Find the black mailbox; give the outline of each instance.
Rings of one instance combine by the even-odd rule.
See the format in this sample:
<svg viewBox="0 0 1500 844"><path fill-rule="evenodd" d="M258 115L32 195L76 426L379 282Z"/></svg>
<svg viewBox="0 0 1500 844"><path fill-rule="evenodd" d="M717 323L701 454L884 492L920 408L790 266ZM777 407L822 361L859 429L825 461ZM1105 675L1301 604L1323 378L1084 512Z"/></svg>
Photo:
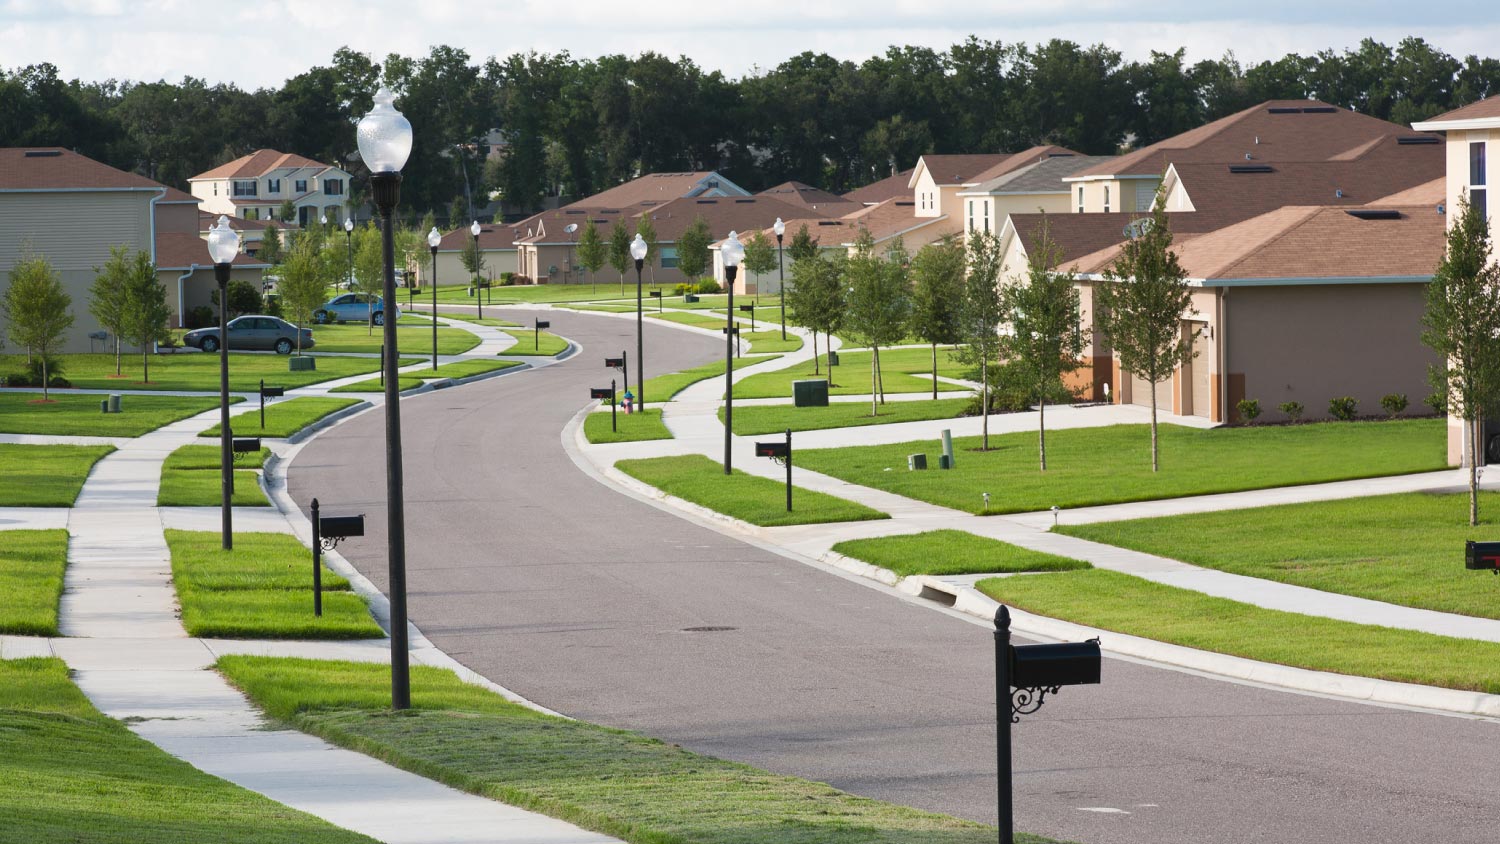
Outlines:
<svg viewBox="0 0 1500 844"><path fill-rule="evenodd" d="M760 457L784 458L789 455L790 447L788 443L782 442L756 442L755 447L755 456Z"/></svg>
<svg viewBox="0 0 1500 844"><path fill-rule="evenodd" d="M736 326L726 326L725 328L721 329L721 333L728 334L736 334L740 333L739 326L735 325Z"/></svg>
<svg viewBox="0 0 1500 844"><path fill-rule="evenodd" d="M235 453L249 453L261 451L261 442L260 438L233 438L232 443L232 451Z"/></svg>
<svg viewBox="0 0 1500 844"><path fill-rule="evenodd" d="M755 305L751 304L749 305L740 305L738 309L742 312L750 313L755 310Z"/></svg>
<svg viewBox="0 0 1500 844"><path fill-rule="evenodd" d="M1040 688L1100 683L1101 673L1100 645L1097 639L1083 642L1013 646L1011 656L1010 684L1017 688Z"/></svg>
<svg viewBox="0 0 1500 844"><path fill-rule="evenodd" d="M1465 568L1472 570L1490 570L1500 572L1500 542L1484 542L1466 541Z"/></svg>
<svg viewBox="0 0 1500 844"><path fill-rule="evenodd" d="M319 521L319 535L324 538L337 538L360 537L364 535L364 516L360 515L350 516L322 517Z"/></svg>
<svg viewBox="0 0 1500 844"><path fill-rule="evenodd" d="M657 298L661 298L662 294L661 290L653 290L648 293L649 297Z"/></svg>
<svg viewBox="0 0 1500 844"><path fill-rule="evenodd" d="M614 393L613 389L609 388L590 388L590 399L611 399Z"/></svg>
<svg viewBox="0 0 1500 844"><path fill-rule="evenodd" d="M260 392L262 397L269 398L284 397L285 391L285 387L262 386Z"/></svg>
<svg viewBox="0 0 1500 844"><path fill-rule="evenodd" d="M538 320L535 323L535 327L537 330L550 328L550 321Z"/></svg>
<svg viewBox="0 0 1500 844"><path fill-rule="evenodd" d="M624 368L624 359L621 357L607 358L605 360L605 364L607 368Z"/></svg>

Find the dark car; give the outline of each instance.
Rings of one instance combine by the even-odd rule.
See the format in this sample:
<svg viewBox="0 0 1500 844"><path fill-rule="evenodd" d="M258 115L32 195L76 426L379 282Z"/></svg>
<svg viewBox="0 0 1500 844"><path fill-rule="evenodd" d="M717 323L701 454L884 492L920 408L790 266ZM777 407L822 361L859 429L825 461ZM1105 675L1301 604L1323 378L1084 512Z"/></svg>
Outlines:
<svg viewBox="0 0 1500 844"><path fill-rule="evenodd" d="M276 317L262 315L245 315L228 322L229 348L235 351L254 351L273 350L280 354L289 354L298 347L297 339L299 330L296 326ZM212 327L193 330L183 336L183 343L206 352L217 352L220 347L219 328ZM303 328L301 332L301 349L311 349L315 344L311 329Z"/></svg>

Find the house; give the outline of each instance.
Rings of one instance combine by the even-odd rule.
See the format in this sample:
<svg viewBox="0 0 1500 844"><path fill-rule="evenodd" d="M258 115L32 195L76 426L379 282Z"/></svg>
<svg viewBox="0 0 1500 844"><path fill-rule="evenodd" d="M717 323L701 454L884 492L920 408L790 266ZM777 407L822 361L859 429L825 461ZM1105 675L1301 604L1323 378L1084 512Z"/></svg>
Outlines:
<svg viewBox="0 0 1500 844"><path fill-rule="evenodd" d="M1455 209L1461 197L1484 212L1489 220L1491 245L1495 244L1500 227L1495 210L1488 201L1488 152L1500 149L1500 97L1493 96L1461 108L1412 125L1415 130L1438 133L1444 138L1446 173L1441 201L1448 209ZM1448 424L1448 458L1454 466L1465 462L1466 452L1462 421L1450 416ZM1500 423L1486 419L1483 435L1485 459L1500 451Z"/></svg>
<svg viewBox="0 0 1500 844"><path fill-rule="evenodd" d="M801 207L813 215L827 217L838 216L858 210L864 204L797 181L789 181L762 191L757 194Z"/></svg>
<svg viewBox="0 0 1500 844"><path fill-rule="evenodd" d="M1075 173L1109 160L1109 156L1086 156L1060 152L1007 171L956 193L963 204L964 232L997 232L1005 217L1011 213L1046 213L1061 214L1069 212L1071 186L1062 180Z"/></svg>
<svg viewBox="0 0 1500 844"><path fill-rule="evenodd" d="M841 198L864 205L873 205L890 199L910 196L910 181L915 168L910 168L843 194Z"/></svg>
<svg viewBox="0 0 1500 844"><path fill-rule="evenodd" d="M348 171L295 154L262 149L219 166L189 179L190 192L201 201L203 210L213 214L248 220L267 220L276 216L284 203L290 201L296 210L295 223L304 227L324 218L331 224L341 224L346 217L352 176Z"/></svg>
<svg viewBox="0 0 1500 844"><path fill-rule="evenodd" d="M242 252L251 257L258 257L260 246L270 228L276 227L283 249L288 245L289 236L298 231L299 227L294 223L287 223L274 220L249 220L242 218L231 218L231 227L241 234ZM200 208L198 212L198 229L200 236L206 239L210 230L217 222L220 215L204 211ZM195 208L199 200L193 198Z"/></svg>
<svg viewBox="0 0 1500 844"><path fill-rule="evenodd" d="M478 240L483 263L482 276L489 280L498 280L506 273L514 274L517 270L517 251L516 242L521 236L521 229L516 225L491 223L482 225ZM463 263L462 257L474 239L470 226L464 226L442 234L436 255L436 282L442 285L470 284L473 275Z"/></svg>
<svg viewBox="0 0 1500 844"><path fill-rule="evenodd" d="M1052 145L1040 145L1015 154L925 155L918 159L907 186L916 204L915 215L919 217L958 217L965 209L965 201L959 197L960 193L1050 158L1078 156L1074 151Z"/></svg>

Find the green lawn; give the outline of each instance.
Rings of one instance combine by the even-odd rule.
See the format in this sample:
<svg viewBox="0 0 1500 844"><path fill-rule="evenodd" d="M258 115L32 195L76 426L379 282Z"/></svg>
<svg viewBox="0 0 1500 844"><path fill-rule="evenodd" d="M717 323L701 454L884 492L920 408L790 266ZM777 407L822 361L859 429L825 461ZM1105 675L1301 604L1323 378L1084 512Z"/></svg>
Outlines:
<svg viewBox="0 0 1500 844"><path fill-rule="evenodd" d="M1355 623L1260 608L1111 571L1094 570L981 580L976 587L992 598L1033 613L1111 631L1262 661L1322 671L1493 694L1500 693L1500 644Z"/></svg>
<svg viewBox="0 0 1500 844"><path fill-rule="evenodd" d="M460 313L450 312L440 312L439 315L445 317L459 320L478 325L500 328L504 328L519 327L520 324L505 320L486 317L482 319Z"/></svg>
<svg viewBox="0 0 1500 844"><path fill-rule="evenodd" d="M848 500L798 487L794 487L793 512L785 511L785 482L746 474L736 468L731 476L723 475L722 464L701 455L676 456L618 461L615 465L621 471L669 494L726 515L760 526L773 526L883 519L888 515Z"/></svg>
<svg viewBox="0 0 1500 844"><path fill-rule="evenodd" d="M98 407L107 396L54 390L49 403L40 403L40 394L24 393L0 393L0 433L41 434L64 436L136 437L169 424L219 407L218 397L143 396L133 395L122 396L121 413L103 414ZM231 404L240 401L240 397L231 397Z"/></svg>
<svg viewBox="0 0 1500 844"><path fill-rule="evenodd" d="M1480 512L1491 514L1487 525L1471 528L1467 524L1468 494L1438 495L1415 493L1064 527L1059 532L1234 573L1396 604L1479 617L1500 618L1500 583L1463 568L1464 541L1495 539L1500 493L1482 492Z"/></svg>
<svg viewBox="0 0 1500 844"><path fill-rule="evenodd" d="M347 324L317 326L313 328L316 344L312 351L318 352L361 353L378 354L383 340L383 330L377 326L371 335L364 325ZM400 353L410 355L431 354L432 345L432 330L430 321L424 321L424 325L398 328L398 338ZM439 355L459 354L477 346L481 340L474 334L461 328L438 326L438 348Z"/></svg>
<svg viewBox="0 0 1500 844"><path fill-rule="evenodd" d="M633 313L637 310L635 304L584 304L580 305L570 304L559 305L562 308L572 310L591 312L622 313ZM649 301L643 303L642 309L651 308L654 313L655 305Z"/></svg>
<svg viewBox="0 0 1500 844"><path fill-rule="evenodd" d="M281 438L288 437L330 414L359 403L359 399L349 399L310 396L269 401L265 409L265 428L261 427L259 409L231 418L231 429L236 435ZM203 437L219 437L221 426L215 425L198 436Z"/></svg>
<svg viewBox="0 0 1500 844"><path fill-rule="evenodd" d="M915 534L843 541L833 546L833 551L892 571L901 576L1061 571L1090 568L1087 562L1031 550L1001 541L957 530L937 530Z"/></svg>
<svg viewBox="0 0 1500 844"><path fill-rule="evenodd" d="M216 445L188 445L175 450L163 463L157 506L220 506L222 499L220 465L220 448ZM263 446L258 453L236 455L232 506L271 506L259 485L256 468L262 467L272 452Z"/></svg>
<svg viewBox="0 0 1500 844"><path fill-rule="evenodd" d="M216 638L325 639L381 638L384 634L370 615L362 599L349 590L349 581L323 568L323 616L313 614L311 551L290 535L263 533L236 533L233 551L222 551L219 533L169 530L165 533L171 553L173 577L182 608L182 621L189 635Z"/></svg>
<svg viewBox="0 0 1500 844"><path fill-rule="evenodd" d="M156 390L218 392L219 386L219 356L196 352L185 352L177 354L153 356L150 367L150 383L140 382L140 356L125 356L124 363L125 378L114 379L114 358L108 354L81 354L59 355L65 366L65 375L77 388L115 390ZM288 389L364 373L375 373L378 368L378 359L326 357L317 359L317 370L292 372L288 368L288 357L273 354L231 353L229 357L230 389L237 392L255 392L262 381ZM0 373L24 370L25 355L0 355ZM405 360L402 365L417 361Z"/></svg>
<svg viewBox="0 0 1500 844"><path fill-rule="evenodd" d="M750 435L785 431L789 428L794 431L818 430L927 420L959 418L970 403L968 398L930 401L913 401L891 402L879 407L880 416L870 417L870 404L864 401L832 403L825 407L796 407L792 405L749 405L737 407L734 414L734 432L738 435ZM718 418L723 419L722 407Z"/></svg>
<svg viewBox="0 0 1500 844"><path fill-rule="evenodd" d="M0 596L0 634L35 636L58 636L58 608L66 565L69 534L65 529L49 530L8 530L0 533Z"/></svg>
<svg viewBox="0 0 1500 844"><path fill-rule="evenodd" d="M476 359L457 361L439 365L436 370L417 371L424 378L447 378L458 379L493 371L507 369L522 365L520 361Z"/></svg>
<svg viewBox="0 0 1500 844"><path fill-rule="evenodd" d="M498 354L509 356L554 356L566 350L569 344L567 340L544 330L539 334L524 328L512 329L505 332L516 338L517 344Z"/></svg>
<svg viewBox="0 0 1500 844"><path fill-rule="evenodd" d="M196 769L130 732L123 724L100 715L70 680L67 666L58 658L0 661L0 758L4 759L5 787L0 789L1 839L30 844L100 844L129 841L163 844L304 844L373 844L372 839L339 828Z"/></svg>
<svg viewBox="0 0 1500 844"><path fill-rule="evenodd" d="M689 369L648 378L645 384L645 395L648 403L666 401L689 386L702 380L725 374L722 360ZM736 370L775 359L776 355L745 356L734 359L732 367Z"/></svg>
<svg viewBox="0 0 1500 844"><path fill-rule="evenodd" d="M558 284L501 286L497 284L488 291L475 291L485 297L485 306L524 303L581 302L635 298L636 289L633 278L628 285L602 281L598 284ZM440 304L473 304L477 299L468 295L468 285L438 286L438 299ZM648 283L642 289L645 296L652 290L668 290L668 286ZM427 302L431 301L430 289L427 293Z"/></svg>
<svg viewBox="0 0 1500 844"><path fill-rule="evenodd" d="M828 786L698 754L638 734L542 715L459 680L451 672L424 666L412 667L412 710L396 715L389 710L389 669L381 665L237 656L221 657L218 668L270 715L323 738L462 789L553 816L637 844L992 844L994 827L854 796ZM1022 844L1044 844L1043 840L1021 834Z"/></svg>
<svg viewBox="0 0 1500 844"><path fill-rule="evenodd" d="M1048 431L1048 472L1037 471L1037 434L1030 432L990 436L991 451L979 452L979 437L954 438L955 470L906 471L907 454L928 452L931 466L941 447L937 439L888 445L800 451L798 464L819 472L923 501L983 515L1142 501L1437 470L1446 467L1444 423L1439 419L1207 429L1160 425L1161 472L1150 471L1149 425L1126 425ZM992 493L989 509L983 507L982 492Z"/></svg>
<svg viewBox="0 0 1500 844"><path fill-rule="evenodd" d="M71 507L94 464L116 449L111 446L25 445L0 443L0 506L21 507Z"/></svg>
<svg viewBox="0 0 1500 844"><path fill-rule="evenodd" d="M763 330L755 332L746 332L741 335L742 340L748 344L746 351L757 353L783 353L797 351L803 346L803 339L798 335L790 334L783 340L778 326L775 330Z"/></svg>
<svg viewBox="0 0 1500 844"><path fill-rule="evenodd" d="M584 434L589 443L611 443L633 441L671 439L672 435L661 419L662 410L658 408L649 408L643 412L627 414L622 410L615 413L618 431L613 431L611 425L611 413L607 411L590 413L584 420Z"/></svg>
<svg viewBox="0 0 1500 844"><path fill-rule="evenodd" d="M932 371L930 349L898 349L881 351L881 360L885 393L932 393L932 378L912 374ZM811 360L784 370L752 376L736 385L736 396L744 398L790 397L792 393L791 381L828 378L830 374L825 359L820 352L817 374ZM871 352L866 352L840 353L840 364L832 369L834 385L830 390L831 395L869 395L871 388ZM939 349L939 374L946 377L961 378L967 368L953 360L947 350ZM939 383L938 392L968 392L967 388L958 385Z"/></svg>
<svg viewBox="0 0 1500 844"><path fill-rule="evenodd" d="M700 313L665 311L667 312L648 314L647 318L708 329L721 331L727 323L722 317ZM748 334L748 325L746 329Z"/></svg>
<svg viewBox="0 0 1500 844"><path fill-rule="evenodd" d="M380 378L374 378L329 389L329 393L384 393L384 386ZM397 378L400 391L404 391L422 386L424 382L422 378L411 374L403 374ZM426 377L443 377L430 375Z"/></svg>

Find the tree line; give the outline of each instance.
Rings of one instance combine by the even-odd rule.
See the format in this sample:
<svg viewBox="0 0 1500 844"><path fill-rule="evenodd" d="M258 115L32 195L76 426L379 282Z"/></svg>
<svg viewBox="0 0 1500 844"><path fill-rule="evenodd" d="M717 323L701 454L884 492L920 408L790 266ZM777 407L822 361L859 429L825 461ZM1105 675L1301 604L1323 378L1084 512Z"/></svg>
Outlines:
<svg viewBox="0 0 1500 844"><path fill-rule="evenodd" d="M919 154L998 152L1051 142L1093 155L1151 143L1268 99L1313 97L1400 124L1419 120L1500 92L1500 60L1448 54L1416 37L1391 46L1367 38L1356 48L1242 64L1233 54L1189 63L1182 48L1130 62L1110 48L1057 39L1035 45L970 38L945 50L899 45L859 63L809 51L737 79L656 53L578 58L566 52L474 60L463 50L439 45L424 56L387 55L383 60L345 48L276 88L245 90L231 83L61 79L50 63L0 71L0 146L60 145L182 189L190 176L262 147L294 152L356 172L354 126L380 83L393 89L417 133L403 188L403 210L414 219L432 211L450 226L464 224L495 190L515 214L537 208L544 196L586 196L644 173L714 169L752 191L792 178L835 191L849 190L911 166ZM498 129L503 155L488 158L487 133ZM356 183L351 202L363 201L365 185Z"/></svg>

